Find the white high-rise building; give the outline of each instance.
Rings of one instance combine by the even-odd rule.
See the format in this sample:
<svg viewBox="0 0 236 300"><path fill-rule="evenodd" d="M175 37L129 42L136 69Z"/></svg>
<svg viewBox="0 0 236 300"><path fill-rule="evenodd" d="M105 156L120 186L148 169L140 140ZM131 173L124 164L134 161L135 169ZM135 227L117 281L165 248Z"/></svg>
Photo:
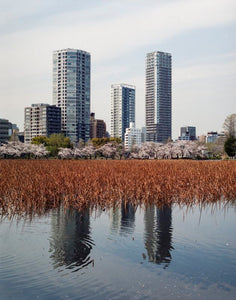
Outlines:
<svg viewBox="0 0 236 300"><path fill-rule="evenodd" d="M111 137L115 137L120 138L124 141L125 130L129 127L130 122L135 122L135 86L124 84L113 84L111 87Z"/></svg>
<svg viewBox="0 0 236 300"><path fill-rule="evenodd" d="M172 109L172 77L171 54L157 51L156 52L148 53L146 56L146 102L145 100L146 108L146 137L147 141L164 142L171 138Z"/></svg>
<svg viewBox="0 0 236 300"><path fill-rule="evenodd" d="M131 150L134 145L140 146L141 144L141 129L135 128L135 123L133 122L131 122L129 128L126 128L125 136L125 140L124 144L125 146L125 150L127 151Z"/></svg>
<svg viewBox="0 0 236 300"><path fill-rule="evenodd" d="M69 49L57 50L53 52L53 104L61 108L61 123L62 131L66 136L70 137L71 141L76 142L81 139L87 141L90 136L90 54L85 51L67 48Z"/></svg>

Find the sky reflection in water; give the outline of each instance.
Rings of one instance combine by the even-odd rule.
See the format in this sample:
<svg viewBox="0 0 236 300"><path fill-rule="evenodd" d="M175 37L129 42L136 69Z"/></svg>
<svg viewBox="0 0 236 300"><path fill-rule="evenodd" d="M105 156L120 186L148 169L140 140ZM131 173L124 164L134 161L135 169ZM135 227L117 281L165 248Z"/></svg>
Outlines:
<svg viewBox="0 0 236 300"><path fill-rule="evenodd" d="M235 207L224 208L207 206L201 210L198 206L191 209L177 206L158 208L151 206L147 208L134 207L128 204L112 210L101 212L80 212L69 210L64 211L62 207L52 211L48 215L34 218L31 223L25 220L13 221L4 220L0 225L0 237L1 241L0 252L0 292L4 299L14 298L23 299L30 299L40 297L44 299L157 299L157 295L162 299L187 299L232 298L236 296L236 243L235 232L236 226Z"/></svg>

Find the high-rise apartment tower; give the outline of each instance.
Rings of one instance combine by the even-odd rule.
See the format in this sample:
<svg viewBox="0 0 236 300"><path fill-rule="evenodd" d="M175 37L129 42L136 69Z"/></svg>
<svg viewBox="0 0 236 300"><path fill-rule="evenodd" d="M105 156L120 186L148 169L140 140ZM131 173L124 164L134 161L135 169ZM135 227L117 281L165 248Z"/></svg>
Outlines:
<svg viewBox="0 0 236 300"><path fill-rule="evenodd" d="M111 87L111 137L121 138L123 142L126 128L129 128L130 122L135 122L135 86L124 84L113 84Z"/></svg>
<svg viewBox="0 0 236 300"><path fill-rule="evenodd" d="M146 56L146 93L145 97L146 111L146 137L147 141L164 142L171 138L172 109L172 79L171 54L157 51L156 52L148 53Z"/></svg>
<svg viewBox="0 0 236 300"><path fill-rule="evenodd" d="M81 139L87 141L90 136L90 53L81 50L69 49L57 50L53 52L53 104L61 108L62 132L71 139L72 142L76 142Z"/></svg>

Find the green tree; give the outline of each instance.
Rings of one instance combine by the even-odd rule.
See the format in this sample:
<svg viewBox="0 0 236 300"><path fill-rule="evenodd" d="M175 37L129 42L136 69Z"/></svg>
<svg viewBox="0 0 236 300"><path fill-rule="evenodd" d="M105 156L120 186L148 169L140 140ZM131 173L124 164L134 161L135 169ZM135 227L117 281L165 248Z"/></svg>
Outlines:
<svg viewBox="0 0 236 300"><path fill-rule="evenodd" d="M110 140L108 141L113 142L115 142L117 144L121 144L122 142L121 138L114 138L113 137L109 138Z"/></svg>
<svg viewBox="0 0 236 300"><path fill-rule="evenodd" d="M46 146L49 144L49 139L45 136L39 136L32 138L31 144L41 145L42 143L45 147Z"/></svg>
<svg viewBox="0 0 236 300"><path fill-rule="evenodd" d="M59 152L59 148L72 148L73 146L71 142L69 137L65 137L64 134L53 134L49 136L51 137L42 136L34 137L30 143L38 145L43 144L51 154L49 155L54 157L57 156L58 152Z"/></svg>
<svg viewBox="0 0 236 300"><path fill-rule="evenodd" d="M72 148L73 145L72 144L69 137L65 137L64 134L60 133L61 134L54 134L50 135L49 140L49 141L48 145L53 146L57 146L58 148L62 147L60 148Z"/></svg>
<svg viewBox="0 0 236 300"><path fill-rule="evenodd" d="M235 156L236 150L236 138L232 136L230 136L226 141L224 145L224 149L225 151L228 155L228 156L232 157Z"/></svg>
<svg viewBox="0 0 236 300"><path fill-rule="evenodd" d="M73 144L71 142L69 137L65 137L64 134L60 133L62 134L53 134L48 138L48 142L47 149L50 153L50 155L54 157L57 156L58 152L59 152L59 148L72 148L73 146Z"/></svg>
<svg viewBox="0 0 236 300"><path fill-rule="evenodd" d="M105 138L93 138L92 141L93 145L95 148L99 148L106 144L112 142L110 143L117 144L121 144L122 142L120 138L109 138L103 137Z"/></svg>

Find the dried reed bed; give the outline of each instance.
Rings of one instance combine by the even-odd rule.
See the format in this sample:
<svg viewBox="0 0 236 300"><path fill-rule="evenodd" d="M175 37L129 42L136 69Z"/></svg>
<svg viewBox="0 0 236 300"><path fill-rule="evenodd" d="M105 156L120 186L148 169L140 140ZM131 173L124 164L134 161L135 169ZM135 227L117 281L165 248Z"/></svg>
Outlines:
<svg viewBox="0 0 236 300"><path fill-rule="evenodd" d="M231 201L235 202L236 196L236 161L186 161L182 160L168 161L108 161L100 160L84 161L34 160L0 160L0 209L1 215L41 214L51 208L58 206L62 203L65 207L72 207L80 210L89 206L96 209L108 208L115 205L119 205L122 201L126 203L130 202L134 205L145 205L154 204L160 206L175 203L191 205L201 203L214 203L220 200L226 202Z"/></svg>

